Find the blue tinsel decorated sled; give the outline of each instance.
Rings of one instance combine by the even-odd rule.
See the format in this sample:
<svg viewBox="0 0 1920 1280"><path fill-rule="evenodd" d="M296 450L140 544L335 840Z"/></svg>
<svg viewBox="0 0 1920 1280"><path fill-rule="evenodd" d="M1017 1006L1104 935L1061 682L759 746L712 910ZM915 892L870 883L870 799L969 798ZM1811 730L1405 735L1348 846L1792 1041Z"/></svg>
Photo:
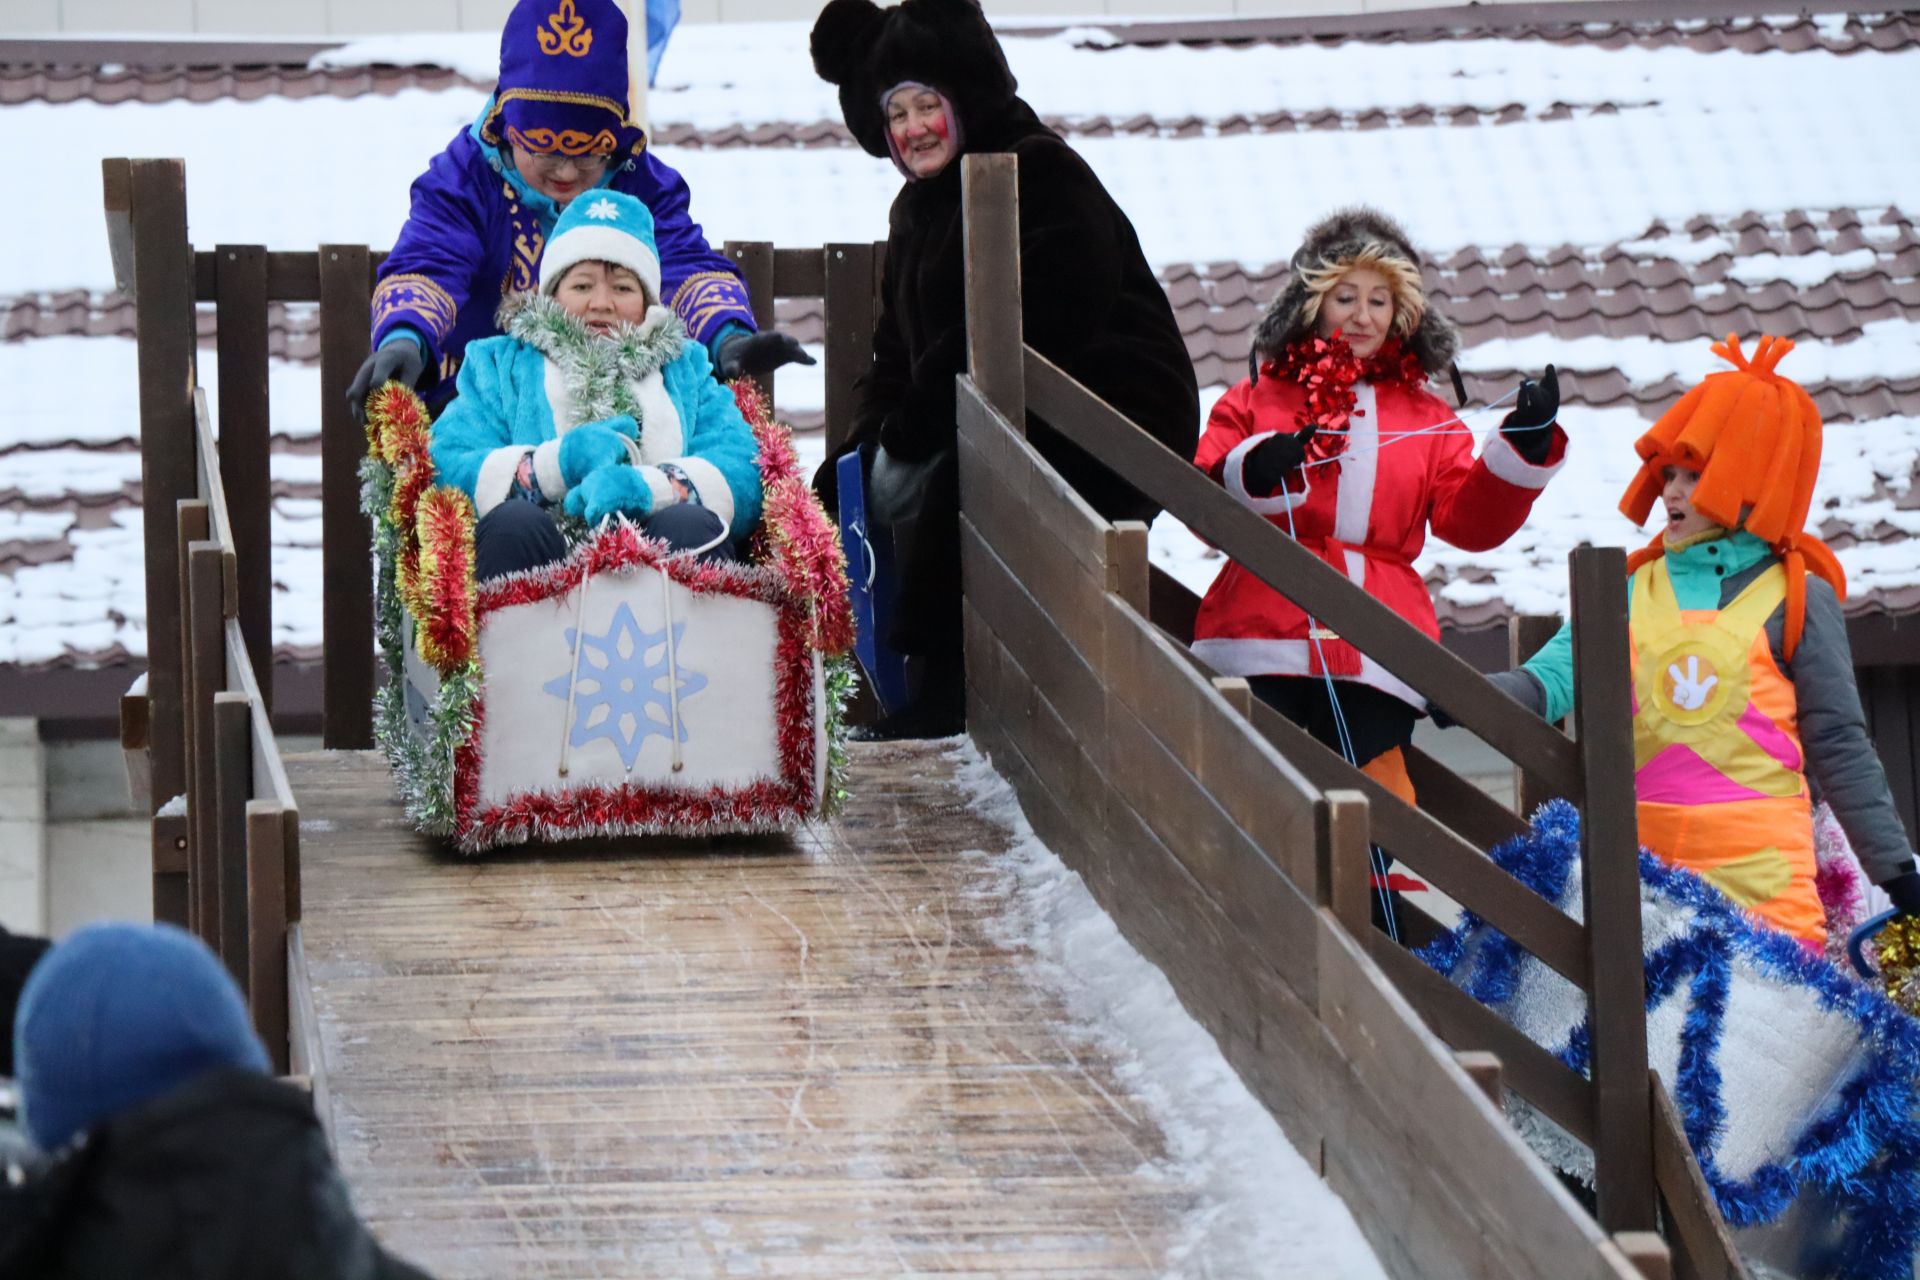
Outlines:
<svg viewBox="0 0 1920 1280"><path fill-rule="evenodd" d="M1668 1083L1703 1171L1742 1249L1753 1260L1793 1276L1910 1280L1920 1235L1920 1021L1786 936L1758 926L1703 880L1642 853L1640 863L1650 1062ZM1428 963L1581 1073L1588 1067L1589 1033L1584 995L1470 912L1460 926L1422 953ZM1579 814L1562 800L1537 811L1529 834L1493 850L1497 864L1576 917L1580 917ZM1514 1122L1544 1159L1577 1176L1591 1178L1591 1153L1543 1115L1510 1096Z"/></svg>

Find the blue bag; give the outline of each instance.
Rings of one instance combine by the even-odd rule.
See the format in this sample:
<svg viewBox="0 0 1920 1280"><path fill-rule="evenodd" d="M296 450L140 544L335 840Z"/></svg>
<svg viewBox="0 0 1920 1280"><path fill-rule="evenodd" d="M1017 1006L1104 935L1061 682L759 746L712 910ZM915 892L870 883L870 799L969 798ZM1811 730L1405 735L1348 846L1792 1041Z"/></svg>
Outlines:
<svg viewBox="0 0 1920 1280"><path fill-rule="evenodd" d="M861 452L853 451L837 460L840 533L847 561L851 600L856 624L855 652L884 711L891 712L907 703L906 657L890 647L884 639L891 626L898 587L891 535L884 530L871 530L867 524L865 483Z"/></svg>

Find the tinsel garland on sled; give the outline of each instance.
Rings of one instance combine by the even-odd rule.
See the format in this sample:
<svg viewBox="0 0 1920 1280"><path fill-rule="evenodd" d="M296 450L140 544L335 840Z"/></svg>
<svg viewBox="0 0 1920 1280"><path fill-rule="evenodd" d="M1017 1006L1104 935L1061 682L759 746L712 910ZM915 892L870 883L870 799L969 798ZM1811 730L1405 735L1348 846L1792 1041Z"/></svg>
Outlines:
<svg viewBox="0 0 1920 1280"><path fill-rule="evenodd" d="M1687 1135L1726 1220L1737 1229L1763 1229L1816 1202L1818 1229L1793 1245L1795 1275L1910 1280L1920 1228L1920 1021L1786 936L1758 926L1704 881L1642 852L1640 864L1650 1060L1672 1089ZM1589 1031L1583 994L1469 912L1459 927L1426 947L1421 958L1578 1071L1588 1069ZM1579 815L1565 801L1553 801L1534 814L1531 833L1495 848L1493 860L1531 888L1579 918ZM1518 1098L1509 1098L1514 1123L1543 1157L1576 1176L1591 1178L1591 1153Z"/></svg>
<svg viewBox="0 0 1920 1280"><path fill-rule="evenodd" d="M787 430L773 421L765 401L745 383L735 395L755 434L765 496L763 520L742 563L724 564L671 556L620 520L593 534L578 526L566 530L575 550L563 562L479 585L474 582L473 507L458 489L433 484L428 415L415 394L391 383L368 399L368 456L363 465L363 508L373 524L378 569L376 631L386 676L376 695L376 731L412 820L426 833L451 836L467 852L534 838L777 830L833 809L844 795L844 707L855 686L849 651L853 626L838 535L805 484ZM569 596L589 577L611 582L646 571L697 598L712 596L762 602L776 618L773 712L779 759L778 773L744 783L685 786L577 781L485 801L477 794L488 685L479 654L485 621L517 606ZM415 662L431 667L439 687L424 706L417 687L409 709L409 638ZM824 785L817 755L825 750Z"/></svg>

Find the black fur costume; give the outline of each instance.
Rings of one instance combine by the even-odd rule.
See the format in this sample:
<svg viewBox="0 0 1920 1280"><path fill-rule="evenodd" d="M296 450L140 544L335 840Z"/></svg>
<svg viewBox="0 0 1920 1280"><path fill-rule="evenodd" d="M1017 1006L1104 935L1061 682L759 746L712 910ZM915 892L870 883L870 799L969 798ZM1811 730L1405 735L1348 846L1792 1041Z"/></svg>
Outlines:
<svg viewBox="0 0 1920 1280"><path fill-rule="evenodd" d="M1022 101L999 43L974 0L911 0L884 10L868 0L833 0L821 13L810 37L813 62L821 77L837 85L846 123L863 148L878 157L889 156L882 94L909 79L935 87L952 103L966 153L1010 152L1018 157L1024 339L1187 459L1192 456L1198 433L1198 397L1193 369L1169 302L1142 252L1132 225L1082 159ZM928 180L907 182L892 206L873 367L862 381L848 450L877 440L903 461L928 458L953 441L956 431L955 378L966 366L960 161ZM933 486L917 547L905 568L894 641L908 653L957 653L960 640L957 484L950 478ZM1158 509L1068 442L1031 418L1028 427L1035 445L1097 510L1111 519L1151 519ZM832 458L815 482L830 507L836 503Z"/></svg>

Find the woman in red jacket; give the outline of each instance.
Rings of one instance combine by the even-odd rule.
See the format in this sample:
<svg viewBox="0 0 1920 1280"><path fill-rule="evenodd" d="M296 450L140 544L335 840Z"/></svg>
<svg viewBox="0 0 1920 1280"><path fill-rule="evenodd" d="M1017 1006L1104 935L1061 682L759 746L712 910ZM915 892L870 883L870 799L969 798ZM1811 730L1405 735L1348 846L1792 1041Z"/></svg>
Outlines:
<svg viewBox="0 0 1920 1280"><path fill-rule="evenodd" d="M1427 382L1449 366L1459 340L1451 324L1426 306L1416 254L1402 229L1382 214L1365 208L1339 211L1312 227L1291 263L1291 279L1256 331L1252 376L1228 391L1213 409L1194 461L1233 494L1435 639L1439 638L1434 607L1413 564L1429 531L1466 551L1494 549L1520 528L1539 492L1562 464L1566 437L1555 425L1559 388L1551 365L1540 382L1523 381L1516 406L1476 459L1471 435ZM1194 651L1220 673L1248 677L1253 692L1411 802L1402 752L1426 703L1414 690L1239 565L1230 563L1208 590L1197 617Z"/></svg>

